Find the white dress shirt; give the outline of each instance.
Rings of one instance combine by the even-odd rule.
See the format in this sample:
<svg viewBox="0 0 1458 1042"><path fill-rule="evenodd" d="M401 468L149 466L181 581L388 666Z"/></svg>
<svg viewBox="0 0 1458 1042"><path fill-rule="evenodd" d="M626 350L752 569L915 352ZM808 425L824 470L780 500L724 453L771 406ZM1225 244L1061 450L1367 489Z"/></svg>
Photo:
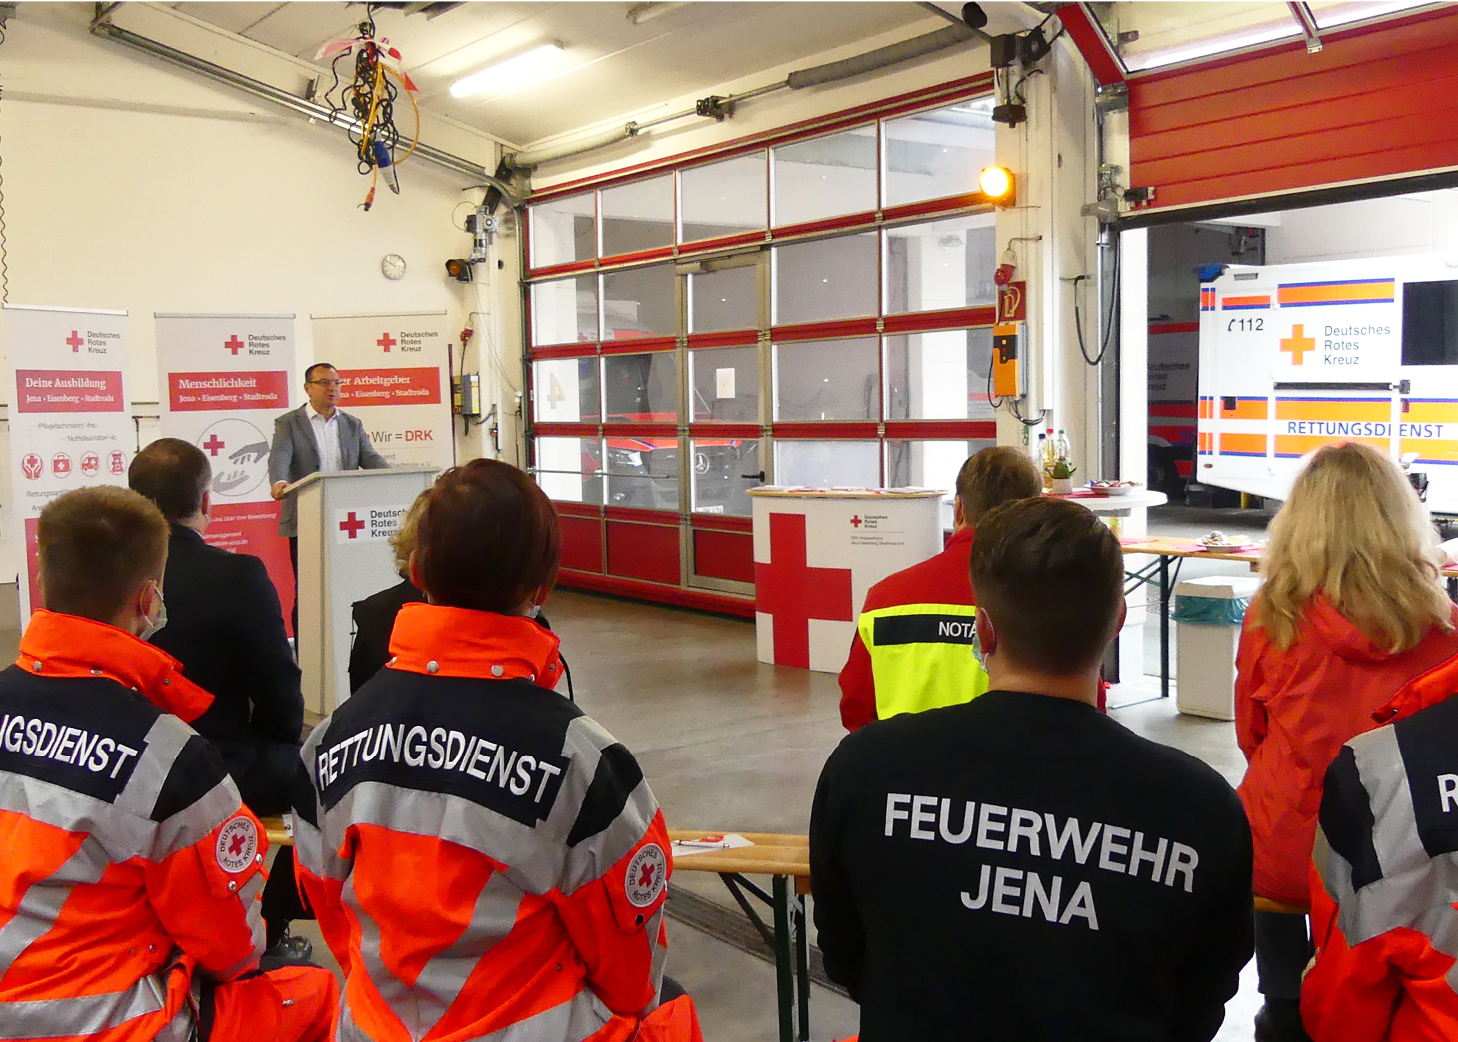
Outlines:
<svg viewBox="0 0 1458 1042"><path fill-rule="evenodd" d="M339 435L339 414L337 408L327 420L310 404L306 404L306 413L309 418L315 439L320 461L319 472L324 473L334 473L341 471L341 455Z"/></svg>

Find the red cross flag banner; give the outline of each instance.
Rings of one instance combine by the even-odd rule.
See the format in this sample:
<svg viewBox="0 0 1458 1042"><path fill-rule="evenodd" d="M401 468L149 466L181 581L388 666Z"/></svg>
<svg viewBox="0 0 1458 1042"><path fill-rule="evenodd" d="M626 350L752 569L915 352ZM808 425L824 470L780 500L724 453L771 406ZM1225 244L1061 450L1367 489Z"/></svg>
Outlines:
<svg viewBox="0 0 1458 1042"><path fill-rule="evenodd" d="M155 314L162 436L189 441L204 451L212 467L211 520L204 538L211 545L260 557L279 592L284 618L289 620L295 592L287 539L278 534L279 505L271 499L267 468L269 445L275 418L289 409L295 353L294 315Z"/></svg>
<svg viewBox="0 0 1458 1042"><path fill-rule="evenodd" d="M824 672L838 672L846 662L859 613L870 587L889 575L931 557L943 550L940 491L920 489L820 489L765 486L751 490L755 571L757 658L763 662Z"/></svg>
<svg viewBox="0 0 1458 1042"><path fill-rule="evenodd" d="M37 562L37 520L42 507L69 490L91 485L126 485L126 473L135 449L135 429L124 381L127 365L127 312L5 305L5 310L5 347L7 359L12 502L9 516L23 523L24 540L18 568L21 624L40 603Z"/></svg>
<svg viewBox="0 0 1458 1042"><path fill-rule="evenodd" d="M306 363L330 362L339 370L342 383L339 407L361 419L376 449L393 467L418 466L451 467L455 462L448 380L452 333L445 311L390 314L312 317L314 355Z"/></svg>

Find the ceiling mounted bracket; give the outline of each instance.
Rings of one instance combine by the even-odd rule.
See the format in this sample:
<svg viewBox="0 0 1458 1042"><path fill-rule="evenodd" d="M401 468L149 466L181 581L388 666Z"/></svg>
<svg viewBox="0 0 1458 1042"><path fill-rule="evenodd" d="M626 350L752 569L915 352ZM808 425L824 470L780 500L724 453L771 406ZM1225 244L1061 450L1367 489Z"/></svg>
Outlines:
<svg viewBox="0 0 1458 1042"><path fill-rule="evenodd" d="M701 117L712 118L720 122L734 115L735 103L733 99L718 95L700 99L696 103L695 113Z"/></svg>
<svg viewBox="0 0 1458 1042"><path fill-rule="evenodd" d="M1302 30L1308 53L1317 53L1321 51L1324 45L1319 33L1319 29L1315 17L1308 4L1299 0L1292 0L1288 5Z"/></svg>

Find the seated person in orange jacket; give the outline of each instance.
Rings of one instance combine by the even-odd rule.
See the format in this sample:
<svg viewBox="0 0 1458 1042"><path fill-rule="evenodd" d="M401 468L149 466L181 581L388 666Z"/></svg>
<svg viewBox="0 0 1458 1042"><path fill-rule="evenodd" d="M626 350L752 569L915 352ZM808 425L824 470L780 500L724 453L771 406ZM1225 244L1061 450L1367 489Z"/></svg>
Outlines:
<svg viewBox="0 0 1458 1042"><path fill-rule="evenodd" d="M558 566L561 540L553 505L526 474L504 463L478 458L439 477L420 515L410 574L429 602L403 605L394 624L390 662L314 731L303 750L318 798L297 809L295 835L303 885L346 978L339 1038L375 1042L502 1037L561 1042L699 1038L691 1002L682 993L666 1004L664 903L673 862L663 816L633 754L552 688L561 674L557 638L532 618L550 591Z"/></svg>
<svg viewBox="0 0 1458 1042"><path fill-rule="evenodd" d="M260 906L267 841L212 746L184 723L204 712L212 697L182 677L175 659L138 637L154 627L163 610L162 582L170 531L159 509L138 494L111 486L68 492L49 503L38 517L39 563L43 604L25 628L18 660L0 676L0 1038L134 1042L198 1039L202 1042L321 1042L329 1037L339 987L328 971L305 965L259 973L263 941Z"/></svg>
<svg viewBox="0 0 1458 1042"><path fill-rule="evenodd" d="M1038 496L1042 489L1042 475L1024 452L1008 445L981 450L966 460L957 476L953 532L941 554L885 578L869 589L847 662L839 675L841 720L848 731L896 714L965 703L986 689L986 673L976 660L970 622L976 611L969 570L974 525L984 514L1003 503ZM1100 681L1099 708L1103 710L1105 685Z"/></svg>
<svg viewBox="0 0 1458 1042"><path fill-rule="evenodd" d="M1326 771L1312 876L1312 919L1317 958L1302 982L1301 1011L1306 1030L1314 1042L1447 1042L1458 1037L1458 992L1455 987L1458 928L1458 706L1458 661L1457 657L1412 681L1381 712L1394 722L1349 741Z"/></svg>

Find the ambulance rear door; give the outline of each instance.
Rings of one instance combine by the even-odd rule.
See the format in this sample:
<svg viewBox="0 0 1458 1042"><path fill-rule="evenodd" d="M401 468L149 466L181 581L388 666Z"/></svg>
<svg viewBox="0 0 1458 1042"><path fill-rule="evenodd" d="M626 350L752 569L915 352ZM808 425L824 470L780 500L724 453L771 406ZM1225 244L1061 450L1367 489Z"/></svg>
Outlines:
<svg viewBox="0 0 1458 1042"><path fill-rule="evenodd" d="M1199 389L1196 480L1201 483L1266 496L1275 494L1270 428L1275 340L1273 318L1274 289L1268 282L1267 269L1231 265L1223 275L1201 287Z"/></svg>
<svg viewBox="0 0 1458 1042"><path fill-rule="evenodd" d="M1400 377L1400 326L1393 261L1376 260L1276 266L1265 269L1274 277L1273 343L1273 429L1274 472L1280 487L1271 494L1284 499L1304 457L1322 445L1350 440L1368 444L1396 458L1399 452L1399 416L1410 385Z"/></svg>
<svg viewBox="0 0 1458 1042"><path fill-rule="evenodd" d="M1431 512L1458 517L1458 274L1437 257L1416 258L1400 269L1397 290L1400 331L1400 378L1410 389L1401 398L1399 426L1399 452L1403 457L1416 456L1411 468L1428 478L1427 503Z"/></svg>

